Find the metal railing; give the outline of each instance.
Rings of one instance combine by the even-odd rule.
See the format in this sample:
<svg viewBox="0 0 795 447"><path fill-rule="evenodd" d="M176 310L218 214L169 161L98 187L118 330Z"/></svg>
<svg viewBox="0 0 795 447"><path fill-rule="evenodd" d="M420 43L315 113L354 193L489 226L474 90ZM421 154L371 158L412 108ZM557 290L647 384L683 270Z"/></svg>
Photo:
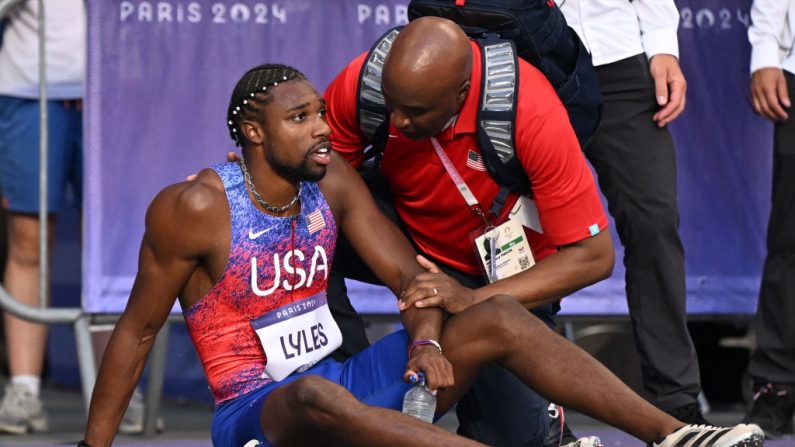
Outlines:
<svg viewBox="0 0 795 447"><path fill-rule="evenodd" d="M0 283L0 308L19 318L35 323L48 324L72 324L74 328L81 381L86 411L87 412L95 383L97 370L90 330L92 324L104 324L115 322L120 315L102 314L88 314L81 307L73 308L49 308L48 303L49 290L48 203L48 132L47 91L45 37L46 24L44 0L36 0L38 4L39 72L39 102L40 112L39 135L39 213L39 305L35 308L12 297ZM165 370L165 359L168 328L168 322L156 339L150 365L150 380L147 388L144 430L144 436L155 435L157 415ZM0 0L0 20L13 8L26 0Z"/></svg>

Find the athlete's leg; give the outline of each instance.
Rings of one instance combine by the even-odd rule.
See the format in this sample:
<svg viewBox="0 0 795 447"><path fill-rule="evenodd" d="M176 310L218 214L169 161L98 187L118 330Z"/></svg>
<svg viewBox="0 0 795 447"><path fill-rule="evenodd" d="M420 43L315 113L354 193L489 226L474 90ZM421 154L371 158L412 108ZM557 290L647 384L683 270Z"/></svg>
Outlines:
<svg viewBox="0 0 795 447"><path fill-rule="evenodd" d="M482 445L393 410L365 405L343 387L320 377L310 375L298 379L285 386L273 391L264 402L261 422L264 432L270 443L280 446L329 445L364 446L409 446L414 447L448 445L465 446Z"/></svg>
<svg viewBox="0 0 795 447"><path fill-rule="evenodd" d="M507 296L496 296L452 317L445 325L441 339L444 354L454 366L456 385L439 392L437 412L447 411L466 390L478 371L487 364L496 362L515 374L523 382L550 400L578 410L623 430L647 442L659 440L684 424L659 410L637 395L601 364L582 350L552 331L534 316L526 311L514 298Z"/></svg>

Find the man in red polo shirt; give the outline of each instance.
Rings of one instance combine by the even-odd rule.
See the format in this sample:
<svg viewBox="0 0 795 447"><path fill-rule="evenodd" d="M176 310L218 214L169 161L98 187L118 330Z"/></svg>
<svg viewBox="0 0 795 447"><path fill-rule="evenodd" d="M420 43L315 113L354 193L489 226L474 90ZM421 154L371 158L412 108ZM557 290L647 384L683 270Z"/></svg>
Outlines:
<svg viewBox="0 0 795 447"><path fill-rule="evenodd" d="M550 324L560 298L607 277L612 269L614 257L606 219L594 182L564 108L547 79L529 63L519 60L515 134L515 151L532 184L532 201L511 193L498 216L489 211L500 189L484 167L476 132L476 117L482 80L480 49L452 21L426 16L409 23L396 38L383 68L382 91L390 119L389 133L380 164L380 176L388 187L373 192L380 203L390 202L416 248L434 261L422 261L429 271L404 292L401 306L440 306L454 314L497 293L511 294ZM457 409L461 434L491 445L540 445L549 429L545 401L525 388L508 372L495 368L482 374ZM367 55L361 55L343 70L325 91L333 148L359 168L369 141L360 129L356 110L359 73ZM344 314L347 303L342 275L358 278L368 277L344 249L339 249L334 270L338 286L329 285L329 298ZM499 239L491 238L513 231L512 239L523 231L522 248L504 251L489 250ZM345 335L363 331L343 315L338 320Z"/></svg>

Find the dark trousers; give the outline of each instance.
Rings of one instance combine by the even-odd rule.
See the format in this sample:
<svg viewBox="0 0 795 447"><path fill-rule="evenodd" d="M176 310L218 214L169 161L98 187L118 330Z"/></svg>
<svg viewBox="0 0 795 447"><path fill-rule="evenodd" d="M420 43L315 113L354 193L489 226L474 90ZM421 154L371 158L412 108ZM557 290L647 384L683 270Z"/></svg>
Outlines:
<svg viewBox="0 0 795 447"><path fill-rule="evenodd" d="M597 132L584 152L597 172L601 190L607 199L609 210L615 220L618 234L625 249L626 289L630 317L640 357L646 398L665 411L696 402L700 387L699 369L695 350L686 325L684 253L678 233L679 217L677 202L675 153L671 136L667 129L659 129L651 119L657 108L653 83L643 54L596 68L604 102L603 119Z"/></svg>
<svg viewBox="0 0 795 447"><path fill-rule="evenodd" d="M753 325L756 334L757 348L751 356L750 373L755 378L778 383L795 384L795 118L792 109L786 122L775 124L774 141L772 195L772 205L767 236L767 252L761 284L758 306ZM785 71L787 86L791 96L795 91L795 76Z"/></svg>
<svg viewBox="0 0 795 447"><path fill-rule="evenodd" d="M482 371L469 390L459 402L456 408L459 424L459 434L486 444L496 446L541 446L547 434L550 421L547 411L548 402L531 390L505 369L495 365ZM344 282L345 277L375 284L380 283L373 273L368 269L354 252L344 237L339 237L328 285L328 300L331 311L343 334L343 344L334 355L339 359L352 355L368 346L362 320L350 304ZM380 177L372 170L366 170L362 173L379 207L389 217L400 226L400 220L392 205L388 188ZM474 288L484 285L485 281L482 277L469 275L446 267L437 262L444 271L467 287ZM554 326L553 315L560 309L557 303L536 309L532 312L550 326Z"/></svg>

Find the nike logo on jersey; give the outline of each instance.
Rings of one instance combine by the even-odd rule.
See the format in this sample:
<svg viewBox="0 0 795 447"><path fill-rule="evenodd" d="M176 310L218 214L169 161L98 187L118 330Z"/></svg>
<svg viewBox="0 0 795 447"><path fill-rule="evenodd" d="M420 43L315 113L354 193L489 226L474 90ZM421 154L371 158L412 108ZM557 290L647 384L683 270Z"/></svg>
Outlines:
<svg viewBox="0 0 795 447"><path fill-rule="evenodd" d="M250 240L254 240L258 238L272 229L272 227L258 232L254 232L251 228L249 231L249 238Z"/></svg>

